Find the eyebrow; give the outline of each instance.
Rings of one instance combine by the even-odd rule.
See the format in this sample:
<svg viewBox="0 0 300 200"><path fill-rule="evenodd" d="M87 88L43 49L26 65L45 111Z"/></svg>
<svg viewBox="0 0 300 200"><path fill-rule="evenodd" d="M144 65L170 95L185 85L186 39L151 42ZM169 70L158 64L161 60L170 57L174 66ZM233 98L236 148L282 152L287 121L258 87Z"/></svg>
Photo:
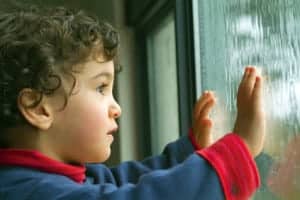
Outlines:
<svg viewBox="0 0 300 200"><path fill-rule="evenodd" d="M112 73L108 72L102 72L96 75L91 77L91 79L92 79L95 80L93 79L101 78L102 77L107 78L111 80L113 79L113 77Z"/></svg>

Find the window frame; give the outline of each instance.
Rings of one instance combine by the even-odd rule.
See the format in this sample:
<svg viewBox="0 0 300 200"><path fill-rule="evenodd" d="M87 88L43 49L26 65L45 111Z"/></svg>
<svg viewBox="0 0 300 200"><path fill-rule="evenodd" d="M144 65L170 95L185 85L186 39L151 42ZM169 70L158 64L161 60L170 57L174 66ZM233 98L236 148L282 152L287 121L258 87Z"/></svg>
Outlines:
<svg viewBox="0 0 300 200"><path fill-rule="evenodd" d="M140 1L132 0L127 0L126 17L128 25L134 28L137 44L137 50L138 66L146 66L146 67L137 67L136 70L137 80L140 86L137 90L138 100L138 119L141 119L137 123L141 132L138 136L139 149L141 150L141 156L144 157L151 155L151 134L150 115L149 88L147 69L147 53L146 38L147 34L156 28L162 20L170 14L170 12L174 12L175 22L176 57L177 69L177 76L179 123L179 135L184 135L188 133L188 131L192 124L192 112L196 97L195 76L194 43L193 23L192 4L192 0L146 0L142 6Z"/></svg>

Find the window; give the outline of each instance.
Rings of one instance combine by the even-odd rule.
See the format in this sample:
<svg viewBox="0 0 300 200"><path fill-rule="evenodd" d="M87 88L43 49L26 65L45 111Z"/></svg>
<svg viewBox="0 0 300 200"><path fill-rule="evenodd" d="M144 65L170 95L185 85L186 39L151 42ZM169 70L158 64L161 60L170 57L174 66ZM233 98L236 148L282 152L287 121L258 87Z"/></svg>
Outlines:
<svg viewBox="0 0 300 200"><path fill-rule="evenodd" d="M219 138L227 131L231 132L236 112L236 92L245 65L255 65L261 67L266 80L265 103L267 115L267 136L263 154L256 159L262 178L262 187L255 196L255 200L277 199L281 196L285 199L292 199L292 197L283 196L284 190L293 187L300 193L300 178L299 161L291 160L284 170L284 162L291 154L286 154L286 148L299 137L300 115L300 69L299 65L300 57L300 1L292 0L265 0L261 1L245 0L217 0L213 1L199 0L193 0L194 13L196 64L197 92L208 89L215 91L219 100L218 105L212 116L215 122L214 133ZM299 155L300 143L289 152ZM275 187L268 185L269 180L276 180ZM287 181L283 184L278 182L283 179ZM300 196L293 196L297 200ZM275 178L281 175L281 179Z"/></svg>
<svg viewBox="0 0 300 200"><path fill-rule="evenodd" d="M137 57L139 58L138 65L135 70L142 89L136 92L142 105L138 105L139 115L137 123L141 130L139 134L140 141L139 148L143 156L147 156L159 153L166 144L177 139L180 135L184 135L188 133L188 129L191 125L192 108L195 100L194 82L193 53L193 44L191 39L188 38L192 36L191 26L188 19L192 17L192 13L187 11L187 6L191 6L191 1L178 0L180 1L166 0L162 1L156 0L147 0L142 3L136 3L136 0L128 0L128 18L129 24L133 26L138 40L138 47Z"/></svg>
<svg viewBox="0 0 300 200"><path fill-rule="evenodd" d="M150 108L151 136L151 145L152 153L157 154L162 152L164 146L168 143L177 139L179 135L179 128L178 99L177 76L176 55L175 32L175 22L173 13L164 19L158 27L147 35L148 74L149 86Z"/></svg>

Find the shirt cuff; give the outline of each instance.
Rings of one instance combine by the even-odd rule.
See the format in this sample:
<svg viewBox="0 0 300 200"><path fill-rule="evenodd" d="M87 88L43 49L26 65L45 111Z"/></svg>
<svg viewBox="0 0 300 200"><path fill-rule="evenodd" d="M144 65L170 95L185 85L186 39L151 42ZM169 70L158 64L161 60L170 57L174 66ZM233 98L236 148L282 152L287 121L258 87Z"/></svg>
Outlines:
<svg viewBox="0 0 300 200"><path fill-rule="evenodd" d="M245 144L242 140L237 134L232 133L224 136L224 137L208 148L203 149L196 152L209 162L216 171L219 177L226 199L235 200L244 200L249 198L255 191L260 185L260 179L257 167L254 160Z"/></svg>

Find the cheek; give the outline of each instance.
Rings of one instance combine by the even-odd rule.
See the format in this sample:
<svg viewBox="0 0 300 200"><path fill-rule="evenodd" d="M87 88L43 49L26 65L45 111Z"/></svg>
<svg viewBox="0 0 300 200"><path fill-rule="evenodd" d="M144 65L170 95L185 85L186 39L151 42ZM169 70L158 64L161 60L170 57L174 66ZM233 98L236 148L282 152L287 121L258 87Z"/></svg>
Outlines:
<svg viewBox="0 0 300 200"><path fill-rule="evenodd" d="M81 130L80 131L86 132L90 134L97 132L98 132L102 129L106 130L107 113L106 115L107 111L104 108L99 106L97 107L90 105L92 104L88 104L85 106L80 108L80 122L77 123L81 123L80 128Z"/></svg>
<svg viewBox="0 0 300 200"><path fill-rule="evenodd" d="M105 110L103 108L93 109L86 108L82 113L80 117L81 125L77 126L77 130L74 130L73 140L74 139L73 145L77 143L78 150L81 150L77 154L83 162L103 162L109 157L110 153L110 145L112 141L107 135L108 127L107 118L105 114Z"/></svg>
<svg viewBox="0 0 300 200"><path fill-rule="evenodd" d="M98 100L100 99L96 96L87 92L83 94L80 93L74 96L73 96L68 103L66 108L65 113L62 117L64 118L63 121L67 122L66 126L68 126L68 129L74 129L70 132L76 132L76 135L80 136L81 135L94 135L102 131L107 131L107 125L109 117L108 116L108 110L105 102Z"/></svg>

